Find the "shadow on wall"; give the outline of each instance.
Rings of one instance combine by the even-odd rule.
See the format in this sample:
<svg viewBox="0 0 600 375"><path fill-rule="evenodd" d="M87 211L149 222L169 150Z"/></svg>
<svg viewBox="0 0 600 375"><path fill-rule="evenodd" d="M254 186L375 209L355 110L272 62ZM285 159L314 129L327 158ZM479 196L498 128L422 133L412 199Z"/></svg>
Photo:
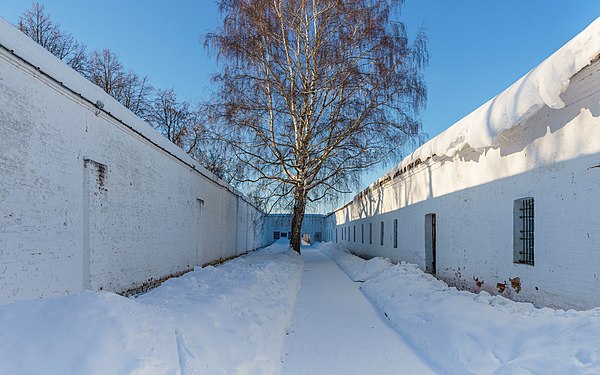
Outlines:
<svg viewBox="0 0 600 375"><path fill-rule="evenodd" d="M472 162L479 163L481 156L485 156L490 150L498 150L502 158L524 152L522 169L552 169L554 164L597 153L597 143L588 141L590 135L593 139L594 134L582 135L586 125L590 128L600 127L600 107L594 98L587 97L583 103L584 107L572 106L559 111L545 108L530 120L549 125L545 126L518 126L501 133L499 146L479 150L463 149L458 155L458 161L468 163ZM371 195L360 201L360 217L368 217L369 205L375 204L374 215L389 212L382 204L388 201L385 196L391 193L392 201L387 206L394 207L404 207L418 202L423 199L427 200L440 195L440 189L435 190L433 172L447 163L453 163L452 158L433 156L432 163L423 163L420 170L376 191L376 200ZM495 163L494 168L485 168L485 174L479 174L469 180L480 179L484 184L512 175L515 164L505 163ZM561 120L552 123L547 119L552 118ZM448 176L459 180L465 176ZM421 190L423 186L427 186L426 195ZM469 187L477 187L478 183L472 183ZM548 134L556 134L560 136L547 137ZM438 179L438 184L445 184Z"/></svg>
<svg viewBox="0 0 600 375"><path fill-rule="evenodd" d="M394 220L399 221L398 248L393 247L392 231L386 231L385 244L381 246L375 229L372 246L349 238L338 241L360 256L370 257L377 256L389 257L394 262L405 261L415 263L433 273L431 266L435 262L435 275L452 286L477 292L483 290L521 301L532 301L539 305L562 307L587 308L581 301L594 306L600 304L600 297L596 292L584 294L600 288L600 282L595 275L600 267L600 259L589 255L595 253L600 239L600 218L596 216L595 203L599 201L597 193L600 188L600 168L592 168L599 159L594 155L557 163L543 174L529 171L427 200L382 214L343 223L337 223L338 227L377 224L383 220L386 229L391 228ZM535 266L515 263L513 247L514 225L514 200L530 195L536 199L535 224ZM427 233L427 219L431 227L432 213L435 213L435 246L431 242L432 232ZM565 258L564 250L569 248L569 257ZM498 290L497 285L505 285L504 290ZM593 190L586 182L596 184ZM510 281L519 279L517 284Z"/></svg>

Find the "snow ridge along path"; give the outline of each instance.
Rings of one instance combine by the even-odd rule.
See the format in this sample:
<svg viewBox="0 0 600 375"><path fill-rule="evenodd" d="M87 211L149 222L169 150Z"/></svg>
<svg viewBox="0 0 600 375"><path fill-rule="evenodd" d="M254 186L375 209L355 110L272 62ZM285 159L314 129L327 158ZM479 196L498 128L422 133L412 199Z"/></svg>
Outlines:
<svg viewBox="0 0 600 375"><path fill-rule="evenodd" d="M583 311L536 308L530 303L515 302L498 295L493 296L484 291L476 294L451 287L419 269L416 265L403 263L392 265L387 259L373 258L367 261L349 253L343 245L329 243L320 245L320 250L336 261L352 279L366 280L361 287L362 292L386 318L397 331L444 374L479 375L600 374L600 308Z"/></svg>
<svg viewBox="0 0 600 375"><path fill-rule="evenodd" d="M297 297L292 324L283 358L283 375L325 374L329 375L374 374L416 374L423 375L436 373L425 360L421 357L389 326L384 322L359 289L360 284L354 282L329 258L319 252L317 248L306 247L302 249L304 260L304 270L301 287Z"/></svg>
<svg viewBox="0 0 600 375"><path fill-rule="evenodd" d="M288 244L276 244L270 247L238 258L216 267L199 268L178 278L170 279L157 288L136 298L127 298L108 292L85 292L71 296L49 299L22 301L0 307L0 374L37 375L120 375L277 374L280 370L286 330L291 323L293 308L302 275L302 258L288 249Z"/></svg>

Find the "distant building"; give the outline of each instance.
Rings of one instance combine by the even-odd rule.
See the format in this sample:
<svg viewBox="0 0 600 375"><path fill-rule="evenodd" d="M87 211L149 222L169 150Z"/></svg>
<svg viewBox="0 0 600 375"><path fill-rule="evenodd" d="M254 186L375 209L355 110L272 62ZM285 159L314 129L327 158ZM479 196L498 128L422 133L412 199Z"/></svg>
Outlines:
<svg viewBox="0 0 600 375"><path fill-rule="evenodd" d="M345 205L327 217L324 231L328 240L345 243L353 252L365 256L384 256L396 262L405 261L414 263L452 285L476 291L484 290L522 301L531 301L539 305L581 308L600 307L600 137L600 18L584 31L506 90L425 144Z"/></svg>
<svg viewBox="0 0 600 375"><path fill-rule="evenodd" d="M267 241L273 242L280 239L290 238L291 234L291 228L292 214L272 214L265 217L264 228ZM322 231L324 227L324 215L316 214L305 214L301 231L302 240L306 243L310 244L314 242L319 242L323 240L323 235Z"/></svg>

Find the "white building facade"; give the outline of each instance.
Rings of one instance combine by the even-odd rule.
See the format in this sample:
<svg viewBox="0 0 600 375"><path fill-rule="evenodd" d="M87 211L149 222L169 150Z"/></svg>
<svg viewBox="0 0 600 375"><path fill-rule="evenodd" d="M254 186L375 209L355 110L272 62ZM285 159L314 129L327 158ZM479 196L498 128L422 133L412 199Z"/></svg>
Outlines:
<svg viewBox="0 0 600 375"><path fill-rule="evenodd" d="M568 308L588 308L600 305L600 117L600 20L596 21L578 36L508 89L420 148L350 202L327 217L324 230L326 239L345 243L353 252L366 257L383 256L395 262L409 261L454 286L475 291L484 290L520 301L531 301L538 305Z"/></svg>
<svg viewBox="0 0 600 375"><path fill-rule="evenodd" d="M292 214L270 214L265 218L264 225L265 234L270 242L291 237L291 228ZM305 214L302 225L301 232L301 237L304 242L310 244L317 242L323 241L324 236L323 232L325 219L325 215L315 214Z"/></svg>

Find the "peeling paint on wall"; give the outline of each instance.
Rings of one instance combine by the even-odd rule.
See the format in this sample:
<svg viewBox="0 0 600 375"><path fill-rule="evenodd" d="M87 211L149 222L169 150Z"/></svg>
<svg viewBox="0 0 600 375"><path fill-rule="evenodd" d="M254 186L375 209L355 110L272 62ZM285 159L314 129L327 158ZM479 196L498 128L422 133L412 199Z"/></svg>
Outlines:
<svg viewBox="0 0 600 375"><path fill-rule="evenodd" d="M506 289L506 284L504 283L497 283L496 286L496 290L497 288L498 293L503 294Z"/></svg>
<svg viewBox="0 0 600 375"><path fill-rule="evenodd" d="M514 277L516 278L509 278L509 280L513 289L514 289L516 293L520 293L521 289L521 281L519 277Z"/></svg>

